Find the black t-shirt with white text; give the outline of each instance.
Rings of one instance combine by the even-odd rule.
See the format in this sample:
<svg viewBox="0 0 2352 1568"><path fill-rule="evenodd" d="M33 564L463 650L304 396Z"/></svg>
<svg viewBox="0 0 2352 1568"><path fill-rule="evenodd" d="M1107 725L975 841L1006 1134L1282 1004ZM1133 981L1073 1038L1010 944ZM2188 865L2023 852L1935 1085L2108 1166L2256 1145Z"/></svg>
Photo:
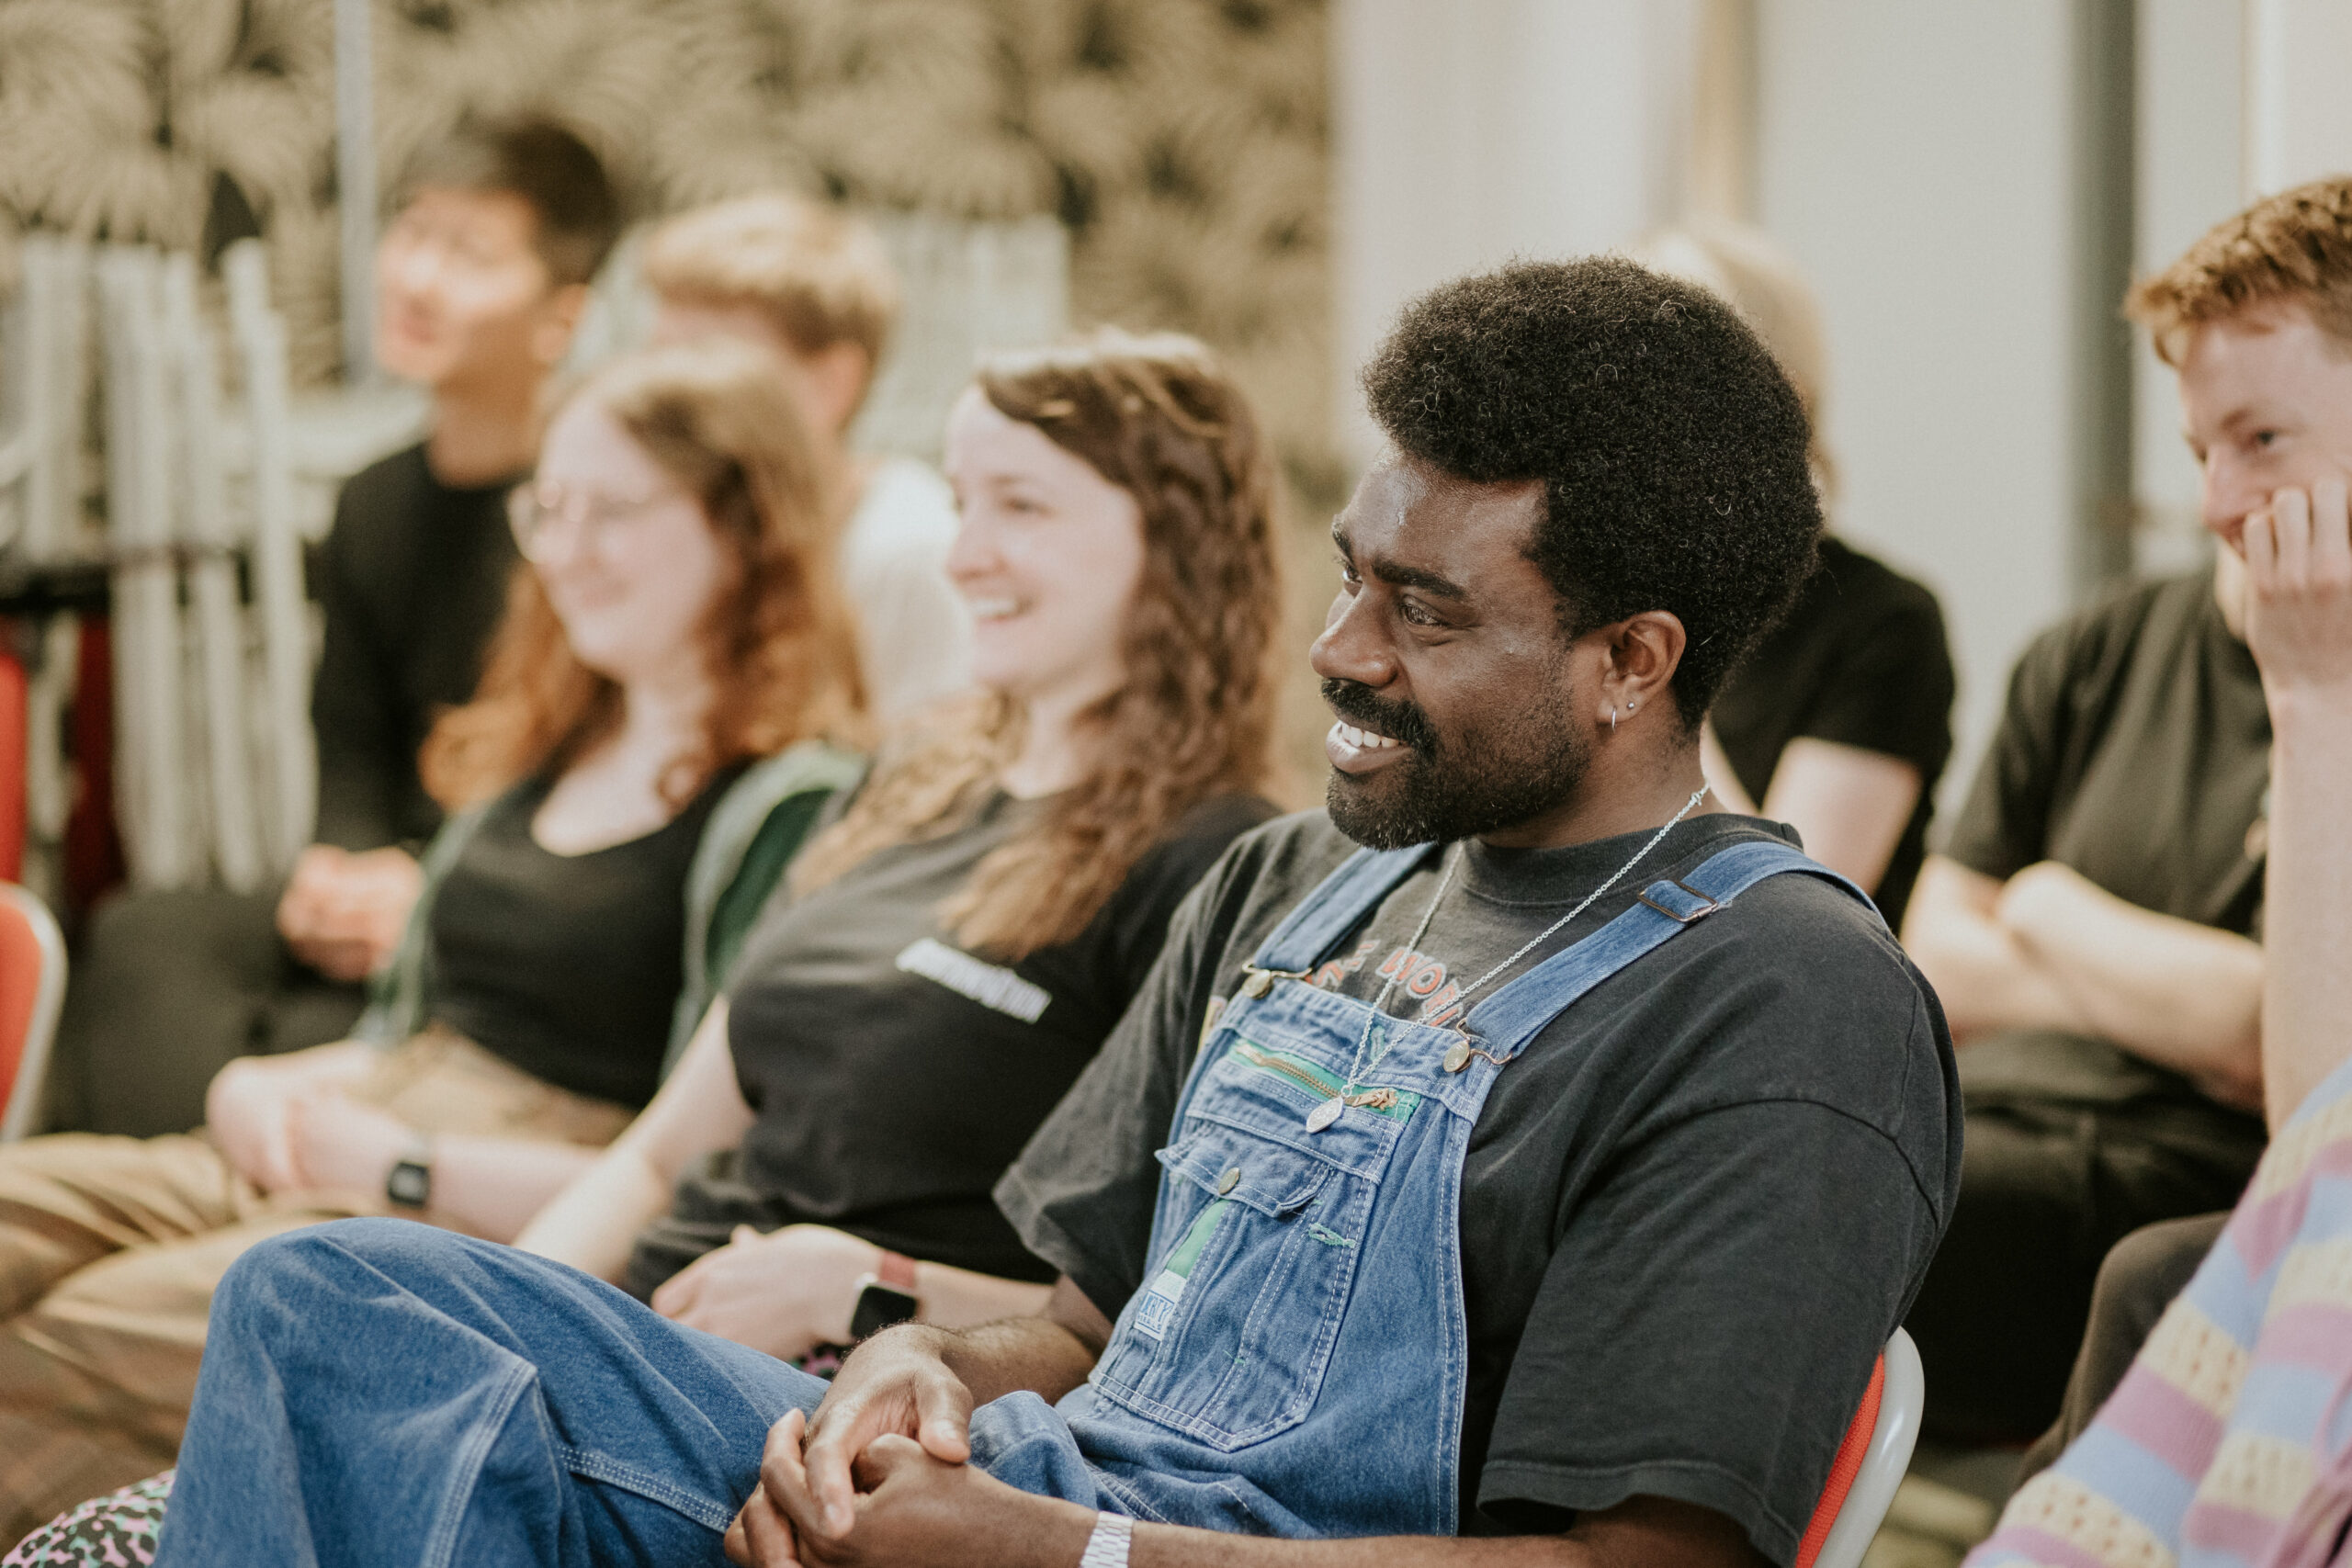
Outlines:
<svg viewBox="0 0 2352 1568"><path fill-rule="evenodd" d="M387 457L345 482L332 529L314 557L312 574L323 617L323 637L311 700L319 768L315 840L358 852L390 845L420 847L441 824L442 810L423 787L416 766L419 749L442 711L471 699L519 558L504 510L512 480L466 487L449 487L434 475L422 444Z"/></svg>
<svg viewBox="0 0 2352 1568"><path fill-rule="evenodd" d="M1461 1232L1470 1359L1462 1438L1465 1532L1564 1529L1576 1514L1644 1493L1690 1501L1729 1516L1774 1560L1792 1557L1879 1349L1906 1310L1947 1222L1958 1178L1960 1118L1948 1032L1928 989L1877 921L1849 896L1815 877L1779 874L1591 990L1499 1074L1471 1138L1463 1178ZM996 1190L1032 1250L1057 1264L1106 1315L1115 1316L1141 1282L1159 1171L1156 1162L1210 1010L1279 920L1355 848L1317 812L1272 823L1240 840L1177 914L1159 966L1113 1037ZM1571 908L1644 844L1645 833L1555 850L1498 852L1471 844L1421 943L1403 957L1443 872L1434 854L1331 953L1317 979L1369 999L1393 955L1399 976L1388 1010L1418 1019ZM1472 1005L1623 911L1651 880L1687 874L1716 850L1776 831L1755 818L1710 815L1681 823L1616 888L1466 1000Z"/></svg>

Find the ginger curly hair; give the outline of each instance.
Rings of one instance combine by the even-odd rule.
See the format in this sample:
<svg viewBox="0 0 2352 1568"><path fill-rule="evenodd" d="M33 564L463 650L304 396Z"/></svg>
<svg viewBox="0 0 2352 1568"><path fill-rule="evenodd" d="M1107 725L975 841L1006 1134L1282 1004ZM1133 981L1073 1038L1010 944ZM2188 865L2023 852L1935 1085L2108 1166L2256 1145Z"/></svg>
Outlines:
<svg viewBox="0 0 2352 1568"><path fill-rule="evenodd" d="M832 553L840 510L833 483L788 389L768 355L740 343L714 340L640 351L614 361L581 386L561 406L593 400L693 497L723 545L727 571L698 633L713 695L696 747L675 760L662 780L664 796L681 805L718 768L818 736L854 741L864 734L864 694L850 612L838 586ZM441 716L420 752L424 786L447 809L481 803L543 768L560 769L617 730L622 716L619 685L578 661L535 570L518 563L474 699Z"/></svg>
<svg viewBox="0 0 2352 1568"><path fill-rule="evenodd" d="M1276 685L1268 661L1281 617L1271 461L1257 421L1243 395L1204 346L1188 337L1101 332L1073 346L993 358L977 375L977 388L1006 416L1033 425L1136 498L1142 522L1146 564L1122 636L1125 683L1085 717L1099 736L1098 766L1087 781L1059 794L1032 827L989 854L941 912L942 924L965 946L1012 960L1076 939L1141 858L1186 812L1216 794L1259 789L1268 780ZM849 810L800 856L794 881L803 890L826 884L879 849L953 830L980 802L1020 743L1025 713L1013 699L984 695L944 715L910 753L883 768Z"/></svg>
<svg viewBox="0 0 2352 1568"><path fill-rule="evenodd" d="M2189 329L2274 304L2301 304L2322 330L2352 355L2352 177L2335 176L2308 183L2264 198L2211 228L2165 270L2136 282L2125 297L2124 314L2150 331L2160 357L2176 366Z"/></svg>

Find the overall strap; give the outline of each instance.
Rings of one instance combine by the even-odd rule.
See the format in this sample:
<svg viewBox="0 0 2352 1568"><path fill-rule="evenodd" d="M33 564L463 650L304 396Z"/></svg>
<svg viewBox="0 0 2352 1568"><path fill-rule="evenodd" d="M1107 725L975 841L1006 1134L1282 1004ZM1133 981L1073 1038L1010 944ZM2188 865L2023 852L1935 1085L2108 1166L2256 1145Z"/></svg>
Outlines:
<svg viewBox="0 0 2352 1568"><path fill-rule="evenodd" d="M1719 851L1684 879L1655 881L1642 890L1634 905L1605 926L1536 966L1474 1009L1465 1023L1466 1032L1494 1058L1508 1061L1555 1019L1590 989L1679 933L1690 925L1727 907L1749 887L1771 875L1791 872L1819 877L1839 886L1876 915L1875 907L1857 886L1782 841L1750 840Z"/></svg>
<svg viewBox="0 0 2352 1568"><path fill-rule="evenodd" d="M1424 844L1386 852L1360 849L1312 890L1270 934L1250 962L1253 969L1293 975L1304 973L1416 869L1434 846Z"/></svg>

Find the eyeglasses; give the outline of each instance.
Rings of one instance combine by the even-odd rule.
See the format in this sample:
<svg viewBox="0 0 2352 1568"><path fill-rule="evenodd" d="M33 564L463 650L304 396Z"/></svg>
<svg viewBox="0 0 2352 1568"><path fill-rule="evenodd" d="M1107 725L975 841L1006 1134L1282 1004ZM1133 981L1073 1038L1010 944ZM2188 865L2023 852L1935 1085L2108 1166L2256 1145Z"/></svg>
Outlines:
<svg viewBox="0 0 2352 1568"><path fill-rule="evenodd" d="M517 547L526 560L539 564L551 556L560 539L568 538L574 549L606 552L616 537L638 525L662 504L678 497L680 492L666 489L639 499L627 499L588 491L567 491L548 487L517 487L508 497L508 518Z"/></svg>

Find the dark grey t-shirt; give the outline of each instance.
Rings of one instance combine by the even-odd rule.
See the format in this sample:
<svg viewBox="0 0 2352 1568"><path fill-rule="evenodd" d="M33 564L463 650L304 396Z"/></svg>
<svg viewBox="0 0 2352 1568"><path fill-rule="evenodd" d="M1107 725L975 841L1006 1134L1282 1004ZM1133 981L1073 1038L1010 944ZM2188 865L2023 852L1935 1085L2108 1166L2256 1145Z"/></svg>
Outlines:
<svg viewBox="0 0 2352 1568"><path fill-rule="evenodd" d="M1881 1346L1903 1316L1945 1226L1958 1179L1960 1118L1949 1038L1931 992L1867 910L1818 878L1775 876L1585 996L1498 1077L1466 1154L1461 1218L1470 1361L1462 1437L1464 1531L1549 1531L1636 1494L1685 1499L1732 1517L1770 1559L1791 1559ZM1024 1239L1113 1316L1141 1284L1162 1145L1209 1010L1280 918L1355 848L1317 812L1272 823L1239 840L1176 913L1161 959L1117 1031L995 1191ZM1498 852L1473 847L1389 1006L1410 1015L1535 935L1625 862L1644 834L1556 851ZM1650 880L1689 872L1716 849L1770 830L1752 818L1711 816L1683 823L1615 889L1471 1000L1619 915ZM1329 956L1359 967L1324 977L1368 998L1429 906L1441 868L1435 856Z"/></svg>
<svg viewBox="0 0 2352 1568"><path fill-rule="evenodd" d="M1998 881L2046 858L2063 863L2109 893L2143 908L2260 940L2271 727L2256 660L2221 617L2211 569L2132 588L2041 635L2016 664L2002 720L1940 852ZM2156 1101L2188 1107L2212 1137L2241 1151L2249 1169L2264 1134L2259 1118L2210 1100L2185 1077L2100 1039L2036 1029L1973 1039L1962 1057L1971 1102L2113 1104Z"/></svg>

